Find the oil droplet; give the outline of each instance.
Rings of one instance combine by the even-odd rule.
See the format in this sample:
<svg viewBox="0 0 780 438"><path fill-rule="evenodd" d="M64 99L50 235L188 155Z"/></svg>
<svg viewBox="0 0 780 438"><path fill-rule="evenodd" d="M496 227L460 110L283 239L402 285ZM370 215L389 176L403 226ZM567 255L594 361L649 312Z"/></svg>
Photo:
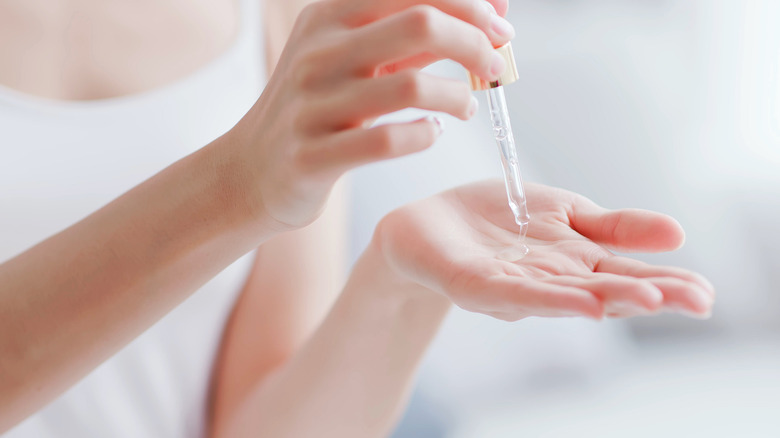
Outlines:
<svg viewBox="0 0 780 438"><path fill-rule="evenodd" d="M521 227L516 243L500 253L496 256L499 260L512 262L516 262L520 260L530 252L530 248L526 243L526 236L528 227L528 223L526 221Z"/></svg>
<svg viewBox="0 0 780 438"><path fill-rule="evenodd" d="M530 248L524 243L518 243L518 244L509 248L502 252L497 255L497 259L510 262L516 262L520 260L526 256L530 252Z"/></svg>

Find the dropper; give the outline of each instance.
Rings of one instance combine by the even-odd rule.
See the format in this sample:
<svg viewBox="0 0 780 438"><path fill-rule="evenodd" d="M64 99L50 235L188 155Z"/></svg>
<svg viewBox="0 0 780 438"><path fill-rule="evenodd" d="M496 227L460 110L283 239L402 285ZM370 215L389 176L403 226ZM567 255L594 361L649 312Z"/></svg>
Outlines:
<svg viewBox="0 0 780 438"><path fill-rule="evenodd" d="M510 42L495 50L504 58L507 68L496 81L486 81L469 72L470 85L473 90L486 90L488 102L494 135L500 154L508 202L516 223L520 227L517 245L509 250L499 254L500 258L512 261L518 260L528 253L529 249L525 243L530 217L528 209L520 171L518 158L507 107L503 86L515 82L519 77Z"/></svg>

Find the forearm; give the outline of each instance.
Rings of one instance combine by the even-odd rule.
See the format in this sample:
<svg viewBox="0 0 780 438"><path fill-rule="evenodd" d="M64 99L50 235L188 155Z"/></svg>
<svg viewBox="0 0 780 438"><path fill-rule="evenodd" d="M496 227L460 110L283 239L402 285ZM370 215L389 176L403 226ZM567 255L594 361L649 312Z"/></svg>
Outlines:
<svg viewBox="0 0 780 438"><path fill-rule="evenodd" d="M324 211L316 221L304 228L284 233L270 239L257 249L254 266L236 303L223 333L220 350L215 363L211 396L210 428L220 430L238 406L242 405L255 387L276 369L296 354L320 325L343 288L346 275L348 234L346 225L347 205L345 184L343 180L335 186Z"/></svg>
<svg viewBox="0 0 780 438"><path fill-rule="evenodd" d="M0 266L0 431L4 430L41 407L78 380L157 320L218 272L274 232L274 223L263 218L262 209L252 203L249 185L243 183L240 161L229 158L230 139L225 137L174 164L78 223L51 237Z"/></svg>
<svg viewBox="0 0 780 438"><path fill-rule="evenodd" d="M386 266L377 251L370 247L358 262L344 291L323 323L304 347L270 378L260 383L223 429L216 432L218 437L241 437L245 436L284 437L316 436L325 437L369 437L382 436L388 432L400 412L407 395L418 364L449 308L449 301L429 291L401 280Z"/></svg>

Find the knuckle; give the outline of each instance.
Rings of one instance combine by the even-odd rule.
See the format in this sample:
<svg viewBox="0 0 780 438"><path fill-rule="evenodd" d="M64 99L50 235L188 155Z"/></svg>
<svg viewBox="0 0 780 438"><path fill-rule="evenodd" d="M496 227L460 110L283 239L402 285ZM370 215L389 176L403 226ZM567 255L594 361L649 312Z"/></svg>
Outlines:
<svg viewBox="0 0 780 438"><path fill-rule="evenodd" d="M480 31L475 30L467 41L473 45L470 50L480 54L480 61L488 70L491 63L494 49L487 35Z"/></svg>
<svg viewBox="0 0 780 438"><path fill-rule="evenodd" d="M293 68L293 80L298 89L304 90L308 90L315 87L320 75L320 70L316 66L316 61L317 55L316 51L310 49L300 51L295 57L292 62Z"/></svg>
<svg viewBox="0 0 780 438"><path fill-rule="evenodd" d="M317 13L322 4L319 2L312 2L305 5L301 10L299 14L300 19L304 20L309 19L316 16Z"/></svg>
<svg viewBox="0 0 780 438"><path fill-rule="evenodd" d="M328 42L323 42L299 50L294 56L291 63L292 77L296 86L303 91L311 91L317 89L322 83L324 78L329 74L329 70L322 68L326 60L333 56L334 47Z"/></svg>
<svg viewBox="0 0 780 438"><path fill-rule="evenodd" d="M316 117L318 113L312 104L304 109L297 111L290 121L293 132L297 133L298 136L305 139L315 131L316 124L319 119Z"/></svg>
<svg viewBox="0 0 780 438"><path fill-rule="evenodd" d="M467 20L482 28L488 28L490 17L487 8L482 4L486 0L471 0L466 2L465 8Z"/></svg>
<svg viewBox="0 0 780 438"><path fill-rule="evenodd" d="M435 7L427 5L416 5L408 10L407 19L407 28L413 37L421 39L430 39L435 35L437 28L436 24L438 13L438 11Z"/></svg>
<svg viewBox="0 0 780 438"><path fill-rule="evenodd" d="M319 17L323 16L324 10L323 10L327 5L323 2L312 2L303 7L298 15L297 20L297 25L304 28L307 28L317 23Z"/></svg>
<svg viewBox="0 0 780 438"><path fill-rule="evenodd" d="M393 155L396 149L397 137L394 130L387 126L381 126L375 128L373 144L371 146L371 154L374 158L394 156Z"/></svg>
<svg viewBox="0 0 780 438"><path fill-rule="evenodd" d="M302 91L309 91L315 89L317 84L319 81L319 71L310 64L303 64L294 70L294 76L293 80L297 88Z"/></svg>
<svg viewBox="0 0 780 438"><path fill-rule="evenodd" d="M411 70L397 73L399 82L396 91L396 95L402 102L408 106L418 102L422 99L424 90L421 76L416 72Z"/></svg>

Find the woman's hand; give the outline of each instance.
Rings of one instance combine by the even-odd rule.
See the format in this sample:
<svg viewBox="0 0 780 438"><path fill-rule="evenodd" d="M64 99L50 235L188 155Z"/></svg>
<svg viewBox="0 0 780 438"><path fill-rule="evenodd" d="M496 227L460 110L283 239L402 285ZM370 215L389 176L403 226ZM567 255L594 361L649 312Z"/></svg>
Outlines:
<svg viewBox="0 0 780 438"><path fill-rule="evenodd" d="M433 143L441 131L440 123L433 117L411 122L371 127L372 122L379 116L408 107L444 112L464 120L476 113L476 102L465 82L435 77L421 73L419 69L439 59L453 59L485 79L495 79L505 68L504 62L492 47L506 43L514 34L511 25L495 13L496 8L505 13L507 0L419 0L328 0L309 5L300 15L277 66L262 96L232 133L241 151L236 157L257 189L253 189L262 210L283 226L296 227L309 223L318 215L334 182L342 173L361 164L396 157L425 149Z"/></svg>
<svg viewBox="0 0 780 438"><path fill-rule="evenodd" d="M694 316L708 316L714 297L713 287L702 276L680 268L657 266L614 254L609 250L659 252L677 249L684 241L683 231L675 220L659 213L639 210L607 210L574 193L534 184L527 185L528 204L531 216L527 242L531 252L517 262L502 261L499 255L518 242L518 230L507 205L502 182L492 181L465 186L401 208L389 214L378 226L372 245L377 246L393 269L408 279L447 296L457 305L467 310L483 313L505 320L516 320L530 316L584 316L600 319L603 315L621 317L655 313L663 309L678 311Z"/></svg>
<svg viewBox="0 0 780 438"><path fill-rule="evenodd" d="M576 194L538 185L528 185L527 193L531 217L529 233L530 253L514 264L497 257L517 241L517 228L507 205L503 182L494 181L461 187L393 211L381 221L370 245L355 264L346 286L324 321L301 348L261 385L253 385L253 392L217 434L221 436L262 436L285 437L316 436L357 437L386 436L403 405L419 362L447 313L451 301L464 308L510 321L530 316L586 316L599 319L603 314L621 316L651 313L665 307L706 315L712 303L712 287L701 277L686 270L649 265L610 253L607 247L625 250L660 251L677 248L683 241L683 232L673 219L657 213L634 210L609 211Z"/></svg>

